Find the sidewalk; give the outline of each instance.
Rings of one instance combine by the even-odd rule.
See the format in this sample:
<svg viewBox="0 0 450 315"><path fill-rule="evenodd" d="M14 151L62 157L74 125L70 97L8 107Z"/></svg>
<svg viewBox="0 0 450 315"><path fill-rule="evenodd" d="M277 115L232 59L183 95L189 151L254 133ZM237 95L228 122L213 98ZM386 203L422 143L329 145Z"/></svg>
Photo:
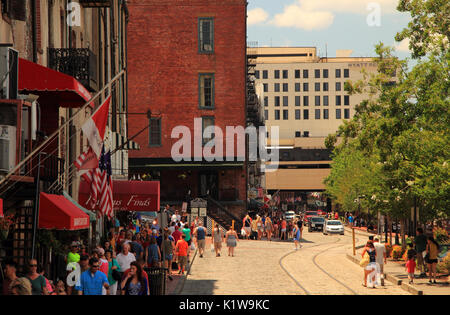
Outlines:
<svg viewBox="0 0 450 315"><path fill-rule="evenodd" d="M405 290L413 294L420 295L450 295L450 285L448 277L443 277L437 278L437 284L430 285L428 282L428 278L415 278L414 283L410 286L404 265L406 263L402 261L395 261L388 257L387 263L384 267L384 271L386 275L386 280L401 286ZM352 251L346 255L352 261L358 264L361 258L362 249L369 235L375 235L359 229L355 229L355 234L361 236L366 236L367 238L363 239L360 238L356 248L356 257L354 256ZM352 233L350 228L346 227L346 232ZM416 269L415 277L417 277L419 273Z"/></svg>

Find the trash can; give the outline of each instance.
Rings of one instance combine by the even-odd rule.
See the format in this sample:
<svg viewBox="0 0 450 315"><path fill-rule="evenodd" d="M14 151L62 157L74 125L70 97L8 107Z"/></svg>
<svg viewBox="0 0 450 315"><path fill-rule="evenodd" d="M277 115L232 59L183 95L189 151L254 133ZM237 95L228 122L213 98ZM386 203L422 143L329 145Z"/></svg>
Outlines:
<svg viewBox="0 0 450 315"><path fill-rule="evenodd" d="M166 274L168 270L169 269L163 268L144 268L148 275L149 283L149 287L150 295L165 295L166 287Z"/></svg>

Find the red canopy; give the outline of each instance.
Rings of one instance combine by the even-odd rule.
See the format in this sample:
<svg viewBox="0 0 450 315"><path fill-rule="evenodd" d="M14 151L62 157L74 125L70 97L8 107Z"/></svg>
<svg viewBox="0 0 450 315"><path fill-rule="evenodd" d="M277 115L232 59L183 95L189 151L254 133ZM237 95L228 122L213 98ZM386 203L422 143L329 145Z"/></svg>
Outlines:
<svg viewBox="0 0 450 315"><path fill-rule="evenodd" d="M112 186L114 205L114 210L117 211L121 210L126 211L158 212L160 209L160 181L129 181L113 180ZM80 184L79 195L79 202L82 206L87 207L90 196L90 188L83 179Z"/></svg>
<svg viewBox="0 0 450 315"><path fill-rule="evenodd" d="M68 230L74 230L85 229L89 227L89 216L70 201L62 195L53 195L40 192L39 211L39 228L47 229Z"/></svg>
<svg viewBox="0 0 450 315"><path fill-rule="evenodd" d="M87 89L79 82L71 76L40 65L29 61L25 59L19 58L19 78L18 89L23 93L30 93L38 95L46 102L55 103L62 107L81 107L88 101L91 99L91 95Z"/></svg>

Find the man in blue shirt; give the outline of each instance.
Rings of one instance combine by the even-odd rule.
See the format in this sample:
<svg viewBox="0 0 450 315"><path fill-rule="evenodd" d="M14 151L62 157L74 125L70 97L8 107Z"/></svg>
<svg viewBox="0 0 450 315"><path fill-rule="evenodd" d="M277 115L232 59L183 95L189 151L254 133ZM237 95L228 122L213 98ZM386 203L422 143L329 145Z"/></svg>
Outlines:
<svg viewBox="0 0 450 315"><path fill-rule="evenodd" d="M82 273L79 284L76 288L79 292L79 295L102 295L102 288L105 287L107 296L109 293L109 285L107 277L103 272L99 271L99 267L100 263L97 258L91 258L89 261L90 269Z"/></svg>

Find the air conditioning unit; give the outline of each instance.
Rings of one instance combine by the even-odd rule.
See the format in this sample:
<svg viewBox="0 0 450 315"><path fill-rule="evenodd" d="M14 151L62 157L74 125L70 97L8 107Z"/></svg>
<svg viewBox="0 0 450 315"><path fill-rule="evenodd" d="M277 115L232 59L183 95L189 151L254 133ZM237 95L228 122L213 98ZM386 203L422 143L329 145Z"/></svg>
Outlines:
<svg viewBox="0 0 450 315"><path fill-rule="evenodd" d="M0 125L0 173L8 173L14 168L16 160L16 126Z"/></svg>
<svg viewBox="0 0 450 315"><path fill-rule="evenodd" d="M18 72L19 52L11 47L5 46L0 46L0 99L17 99L18 93Z"/></svg>

